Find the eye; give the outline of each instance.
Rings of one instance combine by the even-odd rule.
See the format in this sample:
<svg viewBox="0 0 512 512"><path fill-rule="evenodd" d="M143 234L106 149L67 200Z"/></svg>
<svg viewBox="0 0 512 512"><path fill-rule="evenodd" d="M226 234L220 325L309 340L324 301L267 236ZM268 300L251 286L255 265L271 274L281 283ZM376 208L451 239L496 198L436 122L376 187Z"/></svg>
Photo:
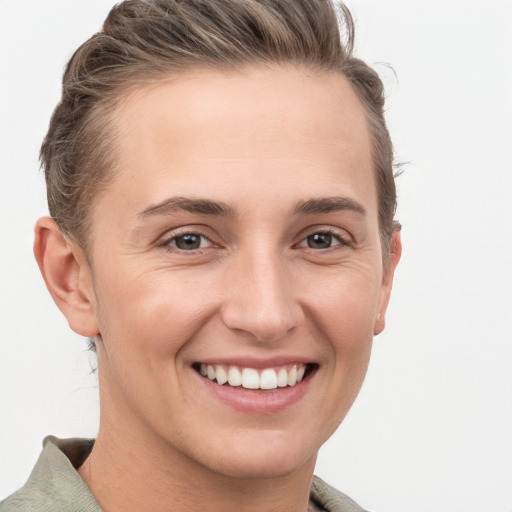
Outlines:
<svg viewBox="0 0 512 512"><path fill-rule="evenodd" d="M316 232L309 235L298 245L301 247L307 247L313 249L320 250L324 250L339 245L347 245L347 242L343 240L341 236L332 232L328 231L324 231L320 232Z"/></svg>
<svg viewBox="0 0 512 512"><path fill-rule="evenodd" d="M194 233L185 233L178 236L175 236L166 242L167 247L176 248L183 251L193 251L211 246L210 240L204 236L200 234Z"/></svg>
<svg viewBox="0 0 512 512"><path fill-rule="evenodd" d="M315 249L326 249L332 246L333 242L340 243L335 239L334 239L333 235L329 233L314 233L316 234L309 235L306 239L308 247Z"/></svg>

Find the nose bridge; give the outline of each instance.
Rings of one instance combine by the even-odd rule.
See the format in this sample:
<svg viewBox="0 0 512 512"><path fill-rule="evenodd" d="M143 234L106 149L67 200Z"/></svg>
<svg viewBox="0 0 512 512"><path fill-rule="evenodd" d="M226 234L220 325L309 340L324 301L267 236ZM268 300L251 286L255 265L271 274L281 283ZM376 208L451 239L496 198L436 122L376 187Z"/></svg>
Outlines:
<svg viewBox="0 0 512 512"><path fill-rule="evenodd" d="M229 298L224 308L223 315L223 320L229 328L249 333L261 341L272 341L280 339L300 323L302 316L302 312L293 291L293 284L284 258L279 252L268 248L259 248L258 250L245 252L239 255L235 271L229 280Z"/></svg>

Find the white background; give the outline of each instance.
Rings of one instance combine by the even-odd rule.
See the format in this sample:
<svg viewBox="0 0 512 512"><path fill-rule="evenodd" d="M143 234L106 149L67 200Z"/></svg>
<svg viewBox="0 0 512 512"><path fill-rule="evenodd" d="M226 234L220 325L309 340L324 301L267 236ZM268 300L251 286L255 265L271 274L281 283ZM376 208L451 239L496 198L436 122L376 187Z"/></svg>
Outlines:
<svg viewBox="0 0 512 512"><path fill-rule="evenodd" d="M388 119L399 162L408 162L398 182L404 253L398 272L386 332L377 338L367 380L357 402L340 429L322 450L316 472L366 507L379 512L512 512L512 157L512 1L506 0L473 1L354 0L347 2L356 18L357 53L378 68L388 88ZM96 377L90 374L90 360L85 341L73 334L47 294L31 254L32 230L35 219L46 212L43 178L38 171L38 150L59 94L59 83L64 64L78 45L99 28L112 3L108 0L0 0L0 355L0 500L23 484L37 458L43 437L50 433L60 436L94 436L98 422ZM391 63L395 73L381 63Z"/></svg>

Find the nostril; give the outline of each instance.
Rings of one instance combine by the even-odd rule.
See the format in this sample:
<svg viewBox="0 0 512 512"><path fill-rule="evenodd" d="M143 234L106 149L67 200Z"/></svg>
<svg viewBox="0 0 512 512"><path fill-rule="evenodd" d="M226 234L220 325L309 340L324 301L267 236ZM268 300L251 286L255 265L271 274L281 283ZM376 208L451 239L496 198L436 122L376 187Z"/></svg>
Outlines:
<svg viewBox="0 0 512 512"><path fill-rule="evenodd" d="M289 311L283 312L275 311L270 314L266 312L252 308L248 311L243 310L241 305L233 307L232 311L224 311L222 315L222 321L230 330L234 330L240 333L244 333L262 342L270 342L277 341L290 334L300 323L303 313L293 314Z"/></svg>
<svg viewBox="0 0 512 512"><path fill-rule="evenodd" d="M281 261L274 260L273 252L259 250L250 254L246 260L240 260L243 267L235 273L229 288L229 294L222 306L221 313L222 321L229 329L247 333L256 339L263 342L269 342L281 339L302 322L304 318L304 313L294 292L293 280L289 278L287 267L283 266Z"/></svg>

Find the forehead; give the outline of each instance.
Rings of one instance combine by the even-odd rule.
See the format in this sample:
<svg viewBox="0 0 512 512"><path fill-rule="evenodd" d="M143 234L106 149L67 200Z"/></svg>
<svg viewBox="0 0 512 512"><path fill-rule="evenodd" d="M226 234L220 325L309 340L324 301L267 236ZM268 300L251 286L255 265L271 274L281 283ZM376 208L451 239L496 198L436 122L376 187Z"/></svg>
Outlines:
<svg viewBox="0 0 512 512"><path fill-rule="evenodd" d="M131 184L141 201L158 201L158 195L190 194L190 188L207 187L210 194L226 195L231 190L238 194L241 180L256 193L255 188L277 189L281 198L289 191L302 188L312 196L325 193L325 187L340 188L340 192L363 187L374 189L370 139L364 109L348 81L340 73L325 73L289 66L251 67L239 71L195 70L183 75L136 88L123 98L114 117L118 174L123 178L112 185L117 189ZM335 189L329 195L336 195Z"/></svg>

